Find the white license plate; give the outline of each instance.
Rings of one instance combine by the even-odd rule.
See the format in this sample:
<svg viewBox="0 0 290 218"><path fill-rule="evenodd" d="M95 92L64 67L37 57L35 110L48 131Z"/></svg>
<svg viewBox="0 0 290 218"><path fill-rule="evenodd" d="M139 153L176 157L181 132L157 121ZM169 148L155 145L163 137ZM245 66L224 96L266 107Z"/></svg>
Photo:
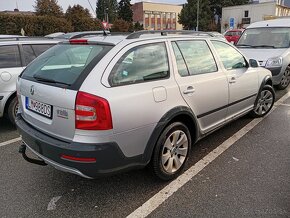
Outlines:
<svg viewBox="0 0 290 218"><path fill-rule="evenodd" d="M46 117L48 118L52 118L52 106L26 97L26 109L30 110L36 113Z"/></svg>

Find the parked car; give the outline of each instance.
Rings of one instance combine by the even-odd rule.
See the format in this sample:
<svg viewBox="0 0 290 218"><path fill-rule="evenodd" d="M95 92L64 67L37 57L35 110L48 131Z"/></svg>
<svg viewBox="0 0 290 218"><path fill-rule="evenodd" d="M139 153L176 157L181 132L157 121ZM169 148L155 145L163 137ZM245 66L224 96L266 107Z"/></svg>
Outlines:
<svg viewBox="0 0 290 218"><path fill-rule="evenodd" d="M278 89L283 89L287 88L290 82L290 21L289 17L284 19L279 19L263 21L254 23L249 26L245 31L238 42L237 45L241 51L247 55L248 57L253 58L259 61L260 65L268 69L272 72L273 80L273 84L277 86Z"/></svg>
<svg viewBox="0 0 290 218"><path fill-rule="evenodd" d="M213 36L219 38L223 40L227 40L224 35L218 32L212 31L214 32L206 32L212 34Z"/></svg>
<svg viewBox="0 0 290 218"><path fill-rule="evenodd" d="M54 39L65 40L80 38L85 37L96 36L100 35L99 36L103 35L104 31L84 31L82 32L72 32L63 34L53 37ZM105 32L108 34L111 32L107 31Z"/></svg>
<svg viewBox="0 0 290 218"><path fill-rule="evenodd" d="M6 34L2 35L1 33L0 38L1 40L5 39L18 38L25 37L27 36L13 35L4 35Z"/></svg>
<svg viewBox="0 0 290 218"><path fill-rule="evenodd" d="M65 34L66 33L60 32L54 32L56 33L52 33L44 36L46 38L54 38L59 37Z"/></svg>
<svg viewBox="0 0 290 218"><path fill-rule="evenodd" d="M231 44L236 44L238 41L244 30L245 29L234 29L226 31L224 35L228 42L233 43Z"/></svg>
<svg viewBox="0 0 290 218"><path fill-rule="evenodd" d="M56 44L58 41L35 39L26 37L10 36L12 37L0 39L0 117L7 116L14 125L15 121L15 117L17 110L18 106L16 94L16 82L17 78L24 68L34 59L46 50Z"/></svg>
<svg viewBox="0 0 290 218"><path fill-rule="evenodd" d="M26 68L18 81L17 89L20 107L16 122L24 143L19 149L26 160L42 165L49 164L58 169L88 178L93 178L134 168L144 167L150 163L155 174L163 180L173 179L182 172L190 151L192 144L223 125L248 113L256 117L261 117L267 114L273 106L275 95L272 86L271 72L260 67L255 60L249 60L238 51L234 46L223 40L200 33L184 34L180 31L155 31L141 31L125 36L92 37L87 39L75 39L60 43L46 52ZM36 160L26 155L26 147L44 161Z"/></svg>

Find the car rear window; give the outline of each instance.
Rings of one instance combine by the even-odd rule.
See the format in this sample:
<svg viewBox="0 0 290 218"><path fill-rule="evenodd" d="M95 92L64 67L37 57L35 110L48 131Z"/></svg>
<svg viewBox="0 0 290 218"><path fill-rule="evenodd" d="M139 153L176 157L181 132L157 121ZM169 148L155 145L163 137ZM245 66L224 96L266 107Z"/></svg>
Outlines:
<svg viewBox="0 0 290 218"><path fill-rule="evenodd" d="M87 75L103 56L110 50L112 46L107 45L67 44L59 44L45 52L37 58L26 68L21 76L22 78L26 79L63 87L64 85L68 88L75 89L74 85L80 77L86 77Z"/></svg>

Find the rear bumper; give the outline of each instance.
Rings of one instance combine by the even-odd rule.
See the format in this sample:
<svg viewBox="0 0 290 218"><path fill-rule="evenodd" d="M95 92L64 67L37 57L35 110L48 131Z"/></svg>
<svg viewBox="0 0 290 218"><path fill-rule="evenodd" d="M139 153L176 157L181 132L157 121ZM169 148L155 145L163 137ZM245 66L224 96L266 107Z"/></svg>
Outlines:
<svg viewBox="0 0 290 218"><path fill-rule="evenodd" d="M67 142L56 139L41 132L24 121L20 114L17 114L16 123L18 130L22 137L22 139L26 146L36 155L50 165L61 171L72 173L87 178L96 178L101 176L114 174L121 171L144 166L142 163L142 156L130 157L131 158L125 157L115 142L111 142L99 144L88 144L72 142ZM90 158L96 158L96 162L85 163L83 162L68 160L61 158L61 155L67 155L75 157Z"/></svg>

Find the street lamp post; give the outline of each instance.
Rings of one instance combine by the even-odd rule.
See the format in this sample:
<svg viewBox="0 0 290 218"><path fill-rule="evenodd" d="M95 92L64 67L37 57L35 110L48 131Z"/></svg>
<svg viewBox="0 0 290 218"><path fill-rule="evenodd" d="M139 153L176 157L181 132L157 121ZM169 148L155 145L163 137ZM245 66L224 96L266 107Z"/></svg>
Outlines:
<svg viewBox="0 0 290 218"><path fill-rule="evenodd" d="M197 0L197 22L196 31L198 31L199 27L199 0Z"/></svg>

